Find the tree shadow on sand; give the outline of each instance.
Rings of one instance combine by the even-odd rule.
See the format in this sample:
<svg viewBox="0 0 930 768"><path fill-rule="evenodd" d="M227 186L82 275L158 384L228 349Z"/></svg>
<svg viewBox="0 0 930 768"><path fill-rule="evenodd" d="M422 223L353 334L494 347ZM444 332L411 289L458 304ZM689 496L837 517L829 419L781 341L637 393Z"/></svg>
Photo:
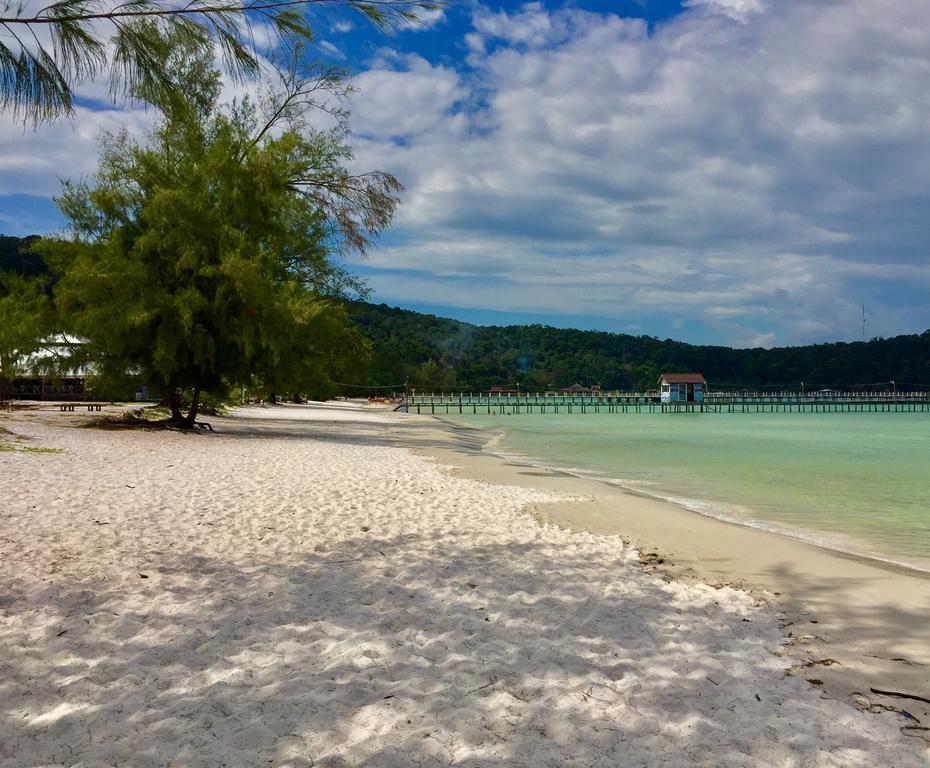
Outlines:
<svg viewBox="0 0 930 768"><path fill-rule="evenodd" d="M20 600L34 585L14 584L0 606L0 765L279 766L502 766L871 765L880 721L818 697L805 682L787 677L769 650L779 635L773 624L731 593L707 588L682 596L679 587L647 579L613 578L600 563L568 548L554 559L533 541L476 546L458 535L379 537L372 533L341 543L339 553L309 553L298 562L239 565L193 556L164 556L158 568L114 582L49 583L38 611ZM924 764L913 744L903 744L894 765Z"/></svg>

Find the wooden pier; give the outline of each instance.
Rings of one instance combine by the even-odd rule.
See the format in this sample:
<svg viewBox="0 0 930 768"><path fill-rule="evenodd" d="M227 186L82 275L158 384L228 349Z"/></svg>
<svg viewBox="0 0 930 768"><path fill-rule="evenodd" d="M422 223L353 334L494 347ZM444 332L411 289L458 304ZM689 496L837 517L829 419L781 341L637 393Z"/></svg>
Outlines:
<svg viewBox="0 0 930 768"><path fill-rule="evenodd" d="M838 393L806 395L798 393L767 394L708 394L702 401L663 403L655 396L641 393L578 395L445 394L411 395L405 400L410 413L437 415L464 414L480 415L636 413L755 413L790 412L804 413L895 412L930 413L930 392L910 393Z"/></svg>

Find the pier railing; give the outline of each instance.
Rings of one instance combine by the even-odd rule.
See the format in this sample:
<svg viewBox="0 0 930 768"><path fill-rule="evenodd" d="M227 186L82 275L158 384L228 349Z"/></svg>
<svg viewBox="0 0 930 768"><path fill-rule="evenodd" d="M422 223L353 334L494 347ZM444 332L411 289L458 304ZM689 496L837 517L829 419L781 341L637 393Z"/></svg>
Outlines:
<svg viewBox="0 0 930 768"><path fill-rule="evenodd" d="M405 403L410 412L430 414L460 414L578 413L697 412L720 413L779 412L930 412L930 392L841 392L837 391L799 392L745 392L708 392L702 400L690 402L661 402L658 394L647 392L610 392L575 394L545 394L485 393L473 392L426 394L422 393L408 394Z"/></svg>

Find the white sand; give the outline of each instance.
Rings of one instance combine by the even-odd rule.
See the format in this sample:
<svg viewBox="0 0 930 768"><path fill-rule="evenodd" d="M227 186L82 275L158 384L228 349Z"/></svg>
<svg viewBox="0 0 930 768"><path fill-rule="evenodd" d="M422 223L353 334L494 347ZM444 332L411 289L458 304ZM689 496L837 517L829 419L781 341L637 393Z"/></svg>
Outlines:
<svg viewBox="0 0 930 768"><path fill-rule="evenodd" d="M900 734L901 715L862 713L783 673L788 662L774 653L782 641L775 619L739 591L670 583L645 573L620 540L540 525L521 509L549 497L539 491L460 480L435 463L387 443L385 435L398 414L373 415L347 406L241 410L235 417L215 420L216 435L70 429L75 414L15 415L0 422L35 446L64 448L63 454L0 453L0 766L596 766L926 766L930 755L925 741Z"/></svg>

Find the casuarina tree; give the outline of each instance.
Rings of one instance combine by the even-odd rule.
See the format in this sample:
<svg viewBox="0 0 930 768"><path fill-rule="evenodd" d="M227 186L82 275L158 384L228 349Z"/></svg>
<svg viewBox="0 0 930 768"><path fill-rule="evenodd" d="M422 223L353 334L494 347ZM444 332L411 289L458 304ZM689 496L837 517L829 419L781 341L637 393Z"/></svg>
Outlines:
<svg viewBox="0 0 930 768"><path fill-rule="evenodd" d="M363 251L391 219L401 186L386 172L351 173L345 113L341 106L346 89L340 73L329 69L310 73L294 64L257 103L247 99L222 107L219 102L219 75L201 58L172 68L184 81L142 95L161 110L161 119L144 141L124 133L105 136L98 170L93 180L67 184L57 201L72 235L67 239L45 239L35 246L58 277L50 291L56 330L86 339L71 364L90 363L102 379L134 375L161 393L171 407L171 423L193 426L202 394L257 381L277 391L321 391L365 356L368 343L350 326L338 299L359 287L339 262L347 251ZM327 117L329 127L311 126L307 115Z"/></svg>
<svg viewBox="0 0 930 768"><path fill-rule="evenodd" d="M47 5L19 0L0 0L0 106L37 122L73 111L75 87L104 74L114 95L134 93L140 87L170 88L175 81L165 65L172 45L181 44L197 53L212 56L217 49L226 72L238 79L254 79L261 74L262 41L289 48L313 38L309 15L327 6L357 12L382 29L405 23L417 24L418 13L433 11L439 6L431 0L190 0L179 4L168 0L55 0Z"/></svg>

